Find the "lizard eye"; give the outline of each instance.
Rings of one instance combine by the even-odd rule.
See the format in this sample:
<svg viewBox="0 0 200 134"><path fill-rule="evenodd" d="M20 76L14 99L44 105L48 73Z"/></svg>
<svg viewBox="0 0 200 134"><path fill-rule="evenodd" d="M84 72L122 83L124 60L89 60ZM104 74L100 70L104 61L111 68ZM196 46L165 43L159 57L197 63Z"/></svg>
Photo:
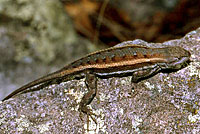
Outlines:
<svg viewBox="0 0 200 134"><path fill-rule="evenodd" d="M169 63L172 64L177 63L180 59L175 57L170 59L169 58Z"/></svg>
<svg viewBox="0 0 200 134"><path fill-rule="evenodd" d="M174 60L176 61L178 61L182 58L179 58L175 57Z"/></svg>
<svg viewBox="0 0 200 134"><path fill-rule="evenodd" d="M172 57L174 58L170 59L169 66L173 69L177 69L181 68L182 65L180 63L180 59L176 57Z"/></svg>

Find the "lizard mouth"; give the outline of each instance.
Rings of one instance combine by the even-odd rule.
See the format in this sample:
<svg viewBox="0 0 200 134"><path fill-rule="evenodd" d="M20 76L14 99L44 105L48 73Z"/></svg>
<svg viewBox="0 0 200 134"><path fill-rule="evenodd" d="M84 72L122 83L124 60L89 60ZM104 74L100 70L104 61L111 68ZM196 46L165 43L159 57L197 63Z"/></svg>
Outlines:
<svg viewBox="0 0 200 134"><path fill-rule="evenodd" d="M181 58L175 62L173 63L172 64L173 69L178 69L186 67L188 64L189 66L190 61L191 62L189 58L190 57L183 57Z"/></svg>

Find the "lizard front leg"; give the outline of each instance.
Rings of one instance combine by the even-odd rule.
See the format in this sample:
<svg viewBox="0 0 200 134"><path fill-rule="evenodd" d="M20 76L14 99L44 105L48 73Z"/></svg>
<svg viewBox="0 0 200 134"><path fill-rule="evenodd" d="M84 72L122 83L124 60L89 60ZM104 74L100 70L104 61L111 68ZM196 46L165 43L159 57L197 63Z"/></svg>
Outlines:
<svg viewBox="0 0 200 134"><path fill-rule="evenodd" d="M93 114L89 108L86 106L90 104L96 95L97 91L97 77L90 71L86 71L86 78L85 82L88 89L88 91L83 97L79 105L79 110L84 113L90 116L95 123L97 124L96 120L91 116L96 114Z"/></svg>
<svg viewBox="0 0 200 134"><path fill-rule="evenodd" d="M134 83L136 83L143 79L144 79L152 75L154 75L160 71L161 69L162 68L158 65L156 64L150 67L145 69L145 68L138 71L133 72L132 79L130 80Z"/></svg>

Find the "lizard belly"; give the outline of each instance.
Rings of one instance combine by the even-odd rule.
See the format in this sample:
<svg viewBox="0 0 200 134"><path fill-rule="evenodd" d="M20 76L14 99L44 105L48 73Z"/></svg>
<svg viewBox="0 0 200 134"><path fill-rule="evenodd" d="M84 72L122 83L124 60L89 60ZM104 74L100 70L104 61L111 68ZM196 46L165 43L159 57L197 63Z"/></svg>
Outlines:
<svg viewBox="0 0 200 134"><path fill-rule="evenodd" d="M104 77L102 78L106 77L105 78L117 76L128 76L132 75L136 72L143 73L141 72L146 72L146 70L151 70L157 67L157 64L147 63L149 64L145 63L147 64L143 64L134 66L125 66L114 68L105 68L102 72L102 69L100 70L95 69L95 74L99 77Z"/></svg>

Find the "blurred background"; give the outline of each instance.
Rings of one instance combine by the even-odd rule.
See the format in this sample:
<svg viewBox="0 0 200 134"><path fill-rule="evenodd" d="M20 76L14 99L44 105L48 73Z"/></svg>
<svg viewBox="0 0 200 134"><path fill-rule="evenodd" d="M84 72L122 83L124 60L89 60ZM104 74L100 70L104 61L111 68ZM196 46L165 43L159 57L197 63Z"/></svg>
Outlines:
<svg viewBox="0 0 200 134"><path fill-rule="evenodd" d="M150 42L163 42L168 40L180 38L190 31L194 30L200 26L200 0L114 0L32 0L0 0L0 99L1 99L17 88L33 80L53 71L57 70L76 59L84 55L94 51L115 45L120 42L129 40L140 39Z"/></svg>

